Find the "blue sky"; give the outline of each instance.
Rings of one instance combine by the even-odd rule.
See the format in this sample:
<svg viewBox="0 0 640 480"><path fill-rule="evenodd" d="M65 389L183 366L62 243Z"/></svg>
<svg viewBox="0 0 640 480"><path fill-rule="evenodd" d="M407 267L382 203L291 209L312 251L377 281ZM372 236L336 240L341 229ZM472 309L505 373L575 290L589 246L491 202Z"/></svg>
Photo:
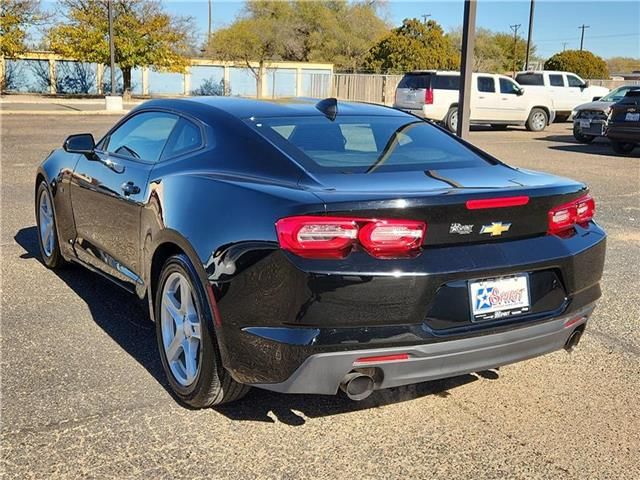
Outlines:
<svg viewBox="0 0 640 480"><path fill-rule="evenodd" d="M585 34L585 48L603 57L621 56L640 57L640 2L636 0L613 1L609 0L592 1L586 0L536 0L533 41L538 46L538 53L545 58L561 50L566 41L566 49L579 48L580 35L579 24L591 25ZM462 24L463 0L429 1L410 1L388 0L386 10L389 20L396 26L406 17L419 17L423 14L431 14L431 18L443 25L446 31ZM477 15L477 26L499 31L509 31L510 24L521 24L520 32L526 37L530 0L501 1L489 0L478 0ZM168 10L175 13L194 17L203 39L207 28L207 0L161 0ZM213 0L213 29L230 24L242 10L244 1Z"/></svg>

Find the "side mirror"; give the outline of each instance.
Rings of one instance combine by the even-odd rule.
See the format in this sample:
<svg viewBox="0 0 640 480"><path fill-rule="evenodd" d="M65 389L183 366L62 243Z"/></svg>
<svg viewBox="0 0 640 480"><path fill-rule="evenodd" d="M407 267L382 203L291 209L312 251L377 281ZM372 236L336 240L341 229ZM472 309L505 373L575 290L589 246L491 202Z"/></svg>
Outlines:
<svg viewBox="0 0 640 480"><path fill-rule="evenodd" d="M516 95L519 96L520 96L524 95L524 91L525 92L523 88L519 88L521 89L517 90Z"/></svg>
<svg viewBox="0 0 640 480"><path fill-rule="evenodd" d="M95 142L92 134L86 133L81 134L77 134L67 137L63 144L63 148L66 152L73 153L77 153L81 154L90 155L94 153L95 147Z"/></svg>
<svg viewBox="0 0 640 480"><path fill-rule="evenodd" d="M582 86L581 88L584 89L584 88L588 88L590 85L589 81L585 81Z"/></svg>

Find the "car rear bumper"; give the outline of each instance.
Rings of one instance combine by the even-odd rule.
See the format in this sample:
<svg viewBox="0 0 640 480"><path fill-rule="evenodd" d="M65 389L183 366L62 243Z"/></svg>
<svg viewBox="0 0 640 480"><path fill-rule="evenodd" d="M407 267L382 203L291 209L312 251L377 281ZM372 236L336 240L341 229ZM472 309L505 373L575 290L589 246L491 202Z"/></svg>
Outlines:
<svg viewBox="0 0 640 480"><path fill-rule="evenodd" d="M342 260L312 260L293 256L279 250L252 251L237 257L234 280L215 284L220 322L216 329L224 366L238 382L253 385L275 385L287 383L309 359L318 355L333 354L363 356L362 350L393 351L399 348L420 352L447 351L447 343L502 334L511 339L509 332L546 324L571 315L578 315L600 297L600 281L604 263L606 235L593 221L588 228L577 227L577 233L569 238L546 235L509 241L446 246L425 249L416 259L382 260L357 252ZM531 294L531 308L528 314L485 321L471 320L468 284L471 280L522 274L529 275ZM485 362L497 366L510 354L500 351L496 361ZM563 342L556 338L546 351L558 349ZM533 344L531 352L544 351ZM416 359L427 355L416 353Z"/></svg>
<svg viewBox="0 0 640 480"><path fill-rule="evenodd" d="M613 123L608 126L606 136L611 139L621 141L636 143L640 143L640 125L634 126L621 125L618 123Z"/></svg>
<svg viewBox="0 0 640 480"><path fill-rule="evenodd" d="M578 329L583 329L594 307L588 306L575 313L562 316L543 323L504 332L432 344L380 349L368 349L338 352L322 353L310 356L285 382L270 384L255 384L256 387L284 393L335 394L346 375L354 371L366 371L375 378L375 390L445 378L502 366L535 357L561 349L566 345L572 333ZM372 360L363 362L358 360L364 358L387 356L407 354L409 359L376 362Z"/></svg>

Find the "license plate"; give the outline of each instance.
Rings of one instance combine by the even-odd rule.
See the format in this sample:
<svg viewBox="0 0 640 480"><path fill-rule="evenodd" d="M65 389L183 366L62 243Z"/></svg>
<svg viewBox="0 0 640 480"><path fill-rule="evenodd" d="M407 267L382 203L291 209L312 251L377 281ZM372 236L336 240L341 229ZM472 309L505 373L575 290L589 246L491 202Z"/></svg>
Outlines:
<svg viewBox="0 0 640 480"><path fill-rule="evenodd" d="M580 128L585 129L589 129L591 125L591 121L589 120L580 120Z"/></svg>
<svg viewBox="0 0 640 480"><path fill-rule="evenodd" d="M528 279L528 274L519 274L510 276L469 282L469 296L471 304L472 316L472 321L482 321L500 319L524 314L530 311L530 303Z"/></svg>
<svg viewBox="0 0 640 480"><path fill-rule="evenodd" d="M640 113L626 113L625 120L635 122L640 121Z"/></svg>

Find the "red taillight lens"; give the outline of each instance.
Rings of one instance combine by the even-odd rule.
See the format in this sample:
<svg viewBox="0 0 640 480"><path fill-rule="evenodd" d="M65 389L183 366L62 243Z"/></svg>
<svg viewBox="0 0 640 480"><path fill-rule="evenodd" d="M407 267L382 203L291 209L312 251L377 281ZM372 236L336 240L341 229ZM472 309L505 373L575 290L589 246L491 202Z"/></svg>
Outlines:
<svg viewBox="0 0 640 480"><path fill-rule="evenodd" d="M276 223L276 230L281 248L306 258L345 258L358 242L367 252L374 256L383 258L408 256L416 252L422 245L426 229L426 223L417 221L405 220L363 219L343 217L298 216L281 219Z"/></svg>
<svg viewBox="0 0 640 480"><path fill-rule="evenodd" d="M353 219L334 217L297 216L282 219L275 223L279 241L282 248L303 257L314 258L343 258L350 252L358 234L358 226Z"/></svg>
<svg viewBox="0 0 640 480"><path fill-rule="evenodd" d="M429 104L429 105L433 104L434 100L434 93L432 88L430 87L425 90L425 104Z"/></svg>
<svg viewBox="0 0 640 480"><path fill-rule="evenodd" d="M548 212L548 232L551 234L557 234L572 229L577 224L583 225L589 222L593 217L595 213L595 201L590 195L586 195L574 201L555 207Z"/></svg>
<svg viewBox="0 0 640 480"><path fill-rule="evenodd" d="M367 251L375 256L386 256L403 255L415 251L420 248L423 240L426 228L426 224L423 222L403 220L375 220L367 223L361 228L358 237L360 242Z"/></svg>

